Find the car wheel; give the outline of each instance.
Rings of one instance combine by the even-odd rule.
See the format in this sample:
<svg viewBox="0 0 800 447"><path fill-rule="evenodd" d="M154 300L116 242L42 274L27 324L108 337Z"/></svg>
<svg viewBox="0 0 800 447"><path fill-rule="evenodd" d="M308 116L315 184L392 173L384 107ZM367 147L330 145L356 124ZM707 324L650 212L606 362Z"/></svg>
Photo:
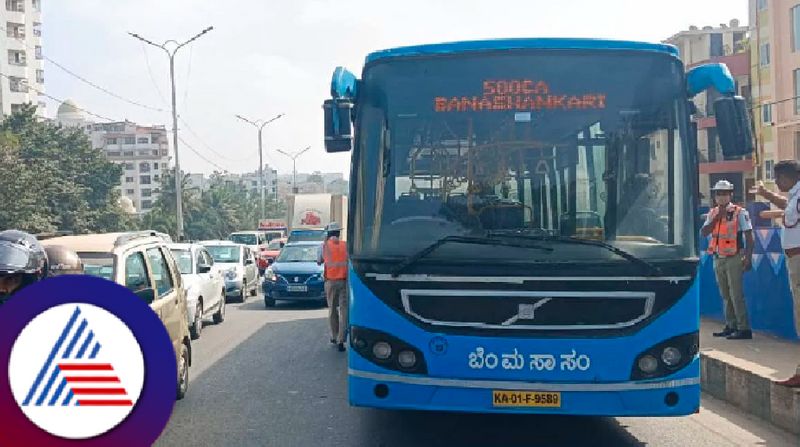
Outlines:
<svg viewBox="0 0 800 447"><path fill-rule="evenodd" d="M191 337L193 340L199 338L202 331L203 325L203 321L202 304L199 302L195 311L195 317L192 325L190 328Z"/></svg>
<svg viewBox="0 0 800 447"><path fill-rule="evenodd" d="M240 299L241 303L245 303L245 302L247 298L247 283L245 282L243 282L242 287L240 293Z"/></svg>
<svg viewBox="0 0 800 447"><path fill-rule="evenodd" d="M178 366L179 373L177 389L177 400L180 400L184 398L188 390L189 382L189 353L188 348L185 344L181 344L181 354Z"/></svg>
<svg viewBox="0 0 800 447"><path fill-rule="evenodd" d="M265 307L269 308L274 307L275 307L276 303L275 299L267 297L265 297Z"/></svg>
<svg viewBox="0 0 800 447"><path fill-rule="evenodd" d="M255 283L250 293L251 296L257 296L258 292L258 288L259 282L257 278L255 282Z"/></svg>
<svg viewBox="0 0 800 447"><path fill-rule="evenodd" d="M224 290L222 297L220 300L219 306L217 312L213 316L213 320L215 324L219 324L223 322L225 317L225 307L226 303L224 294Z"/></svg>

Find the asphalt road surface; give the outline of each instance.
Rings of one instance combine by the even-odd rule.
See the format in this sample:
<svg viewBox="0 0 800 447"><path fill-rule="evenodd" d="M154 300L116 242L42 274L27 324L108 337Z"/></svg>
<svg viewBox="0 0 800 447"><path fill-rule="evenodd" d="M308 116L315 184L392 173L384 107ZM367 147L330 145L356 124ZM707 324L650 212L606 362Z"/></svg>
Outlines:
<svg viewBox="0 0 800 447"><path fill-rule="evenodd" d="M742 414L729 405L706 396L701 414L672 419L631 418L583 418L554 416L474 415L419 412L394 412L350 407L347 402L346 383L346 357L328 342L327 310L309 306L280 305L277 309L266 310L260 296L242 304L228 304L226 322L218 326L208 322L199 340L194 342L195 358L188 397L177 403L170 423L157 446L367 446L371 447L408 446L526 446L714 446L800 446L800 439L760 421Z"/></svg>

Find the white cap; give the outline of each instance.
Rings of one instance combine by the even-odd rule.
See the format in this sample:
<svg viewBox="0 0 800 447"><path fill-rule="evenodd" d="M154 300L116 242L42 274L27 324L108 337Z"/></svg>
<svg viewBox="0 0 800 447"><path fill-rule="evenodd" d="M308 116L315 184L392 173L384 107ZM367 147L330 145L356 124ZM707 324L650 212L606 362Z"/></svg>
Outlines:
<svg viewBox="0 0 800 447"><path fill-rule="evenodd" d="M326 226L326 231L329 232L341 231L341 226L336 222L332 222Z"/></svg>

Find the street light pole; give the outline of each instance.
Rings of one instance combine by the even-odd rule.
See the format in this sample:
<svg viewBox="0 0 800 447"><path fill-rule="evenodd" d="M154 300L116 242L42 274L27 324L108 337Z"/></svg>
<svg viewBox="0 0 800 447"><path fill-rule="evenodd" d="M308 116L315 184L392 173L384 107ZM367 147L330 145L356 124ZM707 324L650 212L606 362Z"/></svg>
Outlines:
<svg viewBox="0 0 800 447"><path fill-rule="evenodd" d="M264 127L268 124L286 115L282 113L269 120L265 121L260 120L252 121L242 116L237 114L236 117L245 122L252 125L258 129L259 166L259 181L261 212L261 219L266 219L265 204L265 195L263 167L263 156L262 133Z"/></svg>
<svg viewBox="0 0 800 447"><path fill-rule="evenodd" d="M279 149L275 150L278 152L292 159L293 163L293 186L292 190L293 194L297 194L296 177L296 161L298 157L307 151L312 147L309 146L294 154L290 154Z"/></svg>
<svg viewBox="0 0 800 447"><path fill-rule="evenodd" d="M184 42L180 43L174 40L169 40L159 45L137 34L128 32L128 34L137 39L154 47L162 49L169 56L170 70L172 119L173 123L173 143L175 158L175 176L177 237L179 241L183 240L183 227L182 188L182 178L179 159L178 135L175 76L174 59L175 55L179 49L189 44L213 29L212 25L191 38ZM166 46L170 43L176 44L175 48L171 52Z"/></svg>

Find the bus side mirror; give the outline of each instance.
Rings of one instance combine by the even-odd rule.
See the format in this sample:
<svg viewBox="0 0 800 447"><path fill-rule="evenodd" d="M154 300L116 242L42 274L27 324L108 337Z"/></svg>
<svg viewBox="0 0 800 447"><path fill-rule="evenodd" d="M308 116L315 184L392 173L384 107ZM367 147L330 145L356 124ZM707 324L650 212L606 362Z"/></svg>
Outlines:
<svg viewBox="0 0 800 447"><path fill-rule="evenodd" d="M347 152L352 149L353 142L351 112L352 114L353 103L346 99L330 99L324 101L323 107L324 111L325 131L325 148L328 153Z"/></svg>
<svg viewBox="0 0 800 447"><path fill-rule="evenodd" d="M743 156L752 153L754 149L753 144L753 137L747 104L746 100L740 96L725 96L718 99L714 102L714 106L719 139L723 154L726 158Z"/></svg>

